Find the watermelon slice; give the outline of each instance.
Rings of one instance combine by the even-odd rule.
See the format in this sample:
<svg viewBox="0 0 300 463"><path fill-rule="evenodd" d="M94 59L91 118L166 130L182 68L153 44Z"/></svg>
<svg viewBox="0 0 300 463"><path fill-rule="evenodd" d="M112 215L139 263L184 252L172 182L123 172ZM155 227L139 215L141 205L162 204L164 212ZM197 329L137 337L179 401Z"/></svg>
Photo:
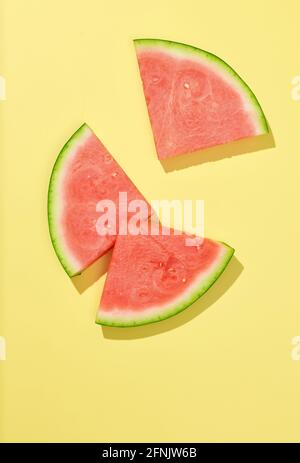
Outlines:
<svg viewBox="0 0 300 463"><path fill-rule="evenodd" d="M159 160L195 151L245 138L256 136L269 132L267 121L257 99L249 87L233 69L221 59L209 52L184 44L170 41L154 39L138 39L134 41L146 100Z"/></svg>
<svg viewBox="0 0 300 463"><path fill-rule="evenodd" d="M234 253L234 249L225 244L207 239L202 240L198 246L186 246L186 239L191 237L185 234L177 235L170 229L170 234L165 236L138 235L118 236L115 245L96 320L98 324L118 327L135 326L156 322L165 319L182 311L203 295L222 273Z"/></svg>
<svg viewBox="0 0 300 463"><path fill-rule="evenodd" d="M96 204L103 199L108 199L114 201L118 214L118 206L119 192L126 192L128 201L136 199L146 201L121 168L89 127L84 123L72 136L62 149L55 163L50 180L48 196L48 217L50 233L53 245L58 257L69 276L73 276L78 274L103 255L112 247L116 239L115 235L98 235L96 228L96 222L100 215L96 210Z"/></svg>

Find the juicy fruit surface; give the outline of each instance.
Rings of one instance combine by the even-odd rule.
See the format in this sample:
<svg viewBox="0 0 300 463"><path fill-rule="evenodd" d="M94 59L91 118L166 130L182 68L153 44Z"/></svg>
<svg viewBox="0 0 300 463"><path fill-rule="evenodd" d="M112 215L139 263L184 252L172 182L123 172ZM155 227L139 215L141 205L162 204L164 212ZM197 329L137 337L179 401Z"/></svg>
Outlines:
<svg viewBox="0 0 300 463"><path fill-rule="evenodd" d="M82 128L82 135L75 144L64 154L64 158L58 168L59 172L53 181L56 184L49 188L55 197L54 204L50 203L49 208L51 216L52 227L50 227L51 232L57 252L69 275L78 273L104 254L113 246L116 236L110 235L101 236L97 233L96 224L100 214L96 209L97 203L104 198L114 201L118 213L118 206L119 192L127 192L128 202L134 199L143 199L142 196L101 142L86 124Z"/></svg>
<svg viewBox="0 0 300 463"><path fill-rule="evenodd" d="M186 246L186 239L191 239L187 234L176 235L172 229L169 235L147 236L141 235L118 236L114 249L113 255L101 300L97 319L98 323L129 326L146 323L168 317L188 306L204 292L220 274L233 253L232 249L223 244L207 239L202 240L198 246Z"/></svg>
<svg viewBox="0 0 300 463"><path fill-rule="evenodd" d="M207 53L203 51L203 56L189 53L192 47L181 45L180 53L176 53L176 43L172 49L163 46L163 41L157 41L160 46L153 46L153 42L145 40L136 40L137 56L146 100L158 155L161 159L234 141L239 139L253 136L266 132L267 128L259 119L264 117L256 99L248 87L242 90L240 86L234 84L233 80L226 76L225 63L223 68L217 66L206 58ZM251 92L253 101L246 97L246 92ZM214 57L216 61L222 62L219 58ZM256 108L252 107L252 102L256 104Z"/></svg>

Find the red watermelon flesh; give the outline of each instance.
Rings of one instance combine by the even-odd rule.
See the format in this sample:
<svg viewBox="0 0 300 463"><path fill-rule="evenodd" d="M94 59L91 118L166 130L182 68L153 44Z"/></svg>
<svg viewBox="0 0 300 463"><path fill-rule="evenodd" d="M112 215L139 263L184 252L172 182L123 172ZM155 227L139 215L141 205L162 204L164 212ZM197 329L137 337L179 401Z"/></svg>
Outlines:
<svg viewBox="0 0 300 463"><path fill-rule="evenodd" d="M135 43L138 61L146 100L158 156L161 159L195 151L245 138L251 137L268 132L268 126L261 108L255 96L251 90L229 65L215 55L185 44L155 39L136 39Z"/></svg>
<svg viewBox="0 0 300 463"><path fill-rule="evenodd" d="M216 280L226 267L234 252L232 248L225 244L206 239L200 240L198 246L186 246L187 240L192 236L185 234L177 235L170 229L170 234L166 236L136 235L118 236L115 245L96 321L100 324L114 326L136 326L161 320L169 317L181 311L190 305L204 293Z"/></svg>
<svg viewBox="0 0 300 463"><path fill-rule="evenodd" d="M59 154L52 173L49 187L48 212L50 231L53 244L57 254L70 277L79 273L104 254L113 246L116 236L110 235L101 236L97 233L96 226L97 220L101 214L96 211L96 204L103 199L108 199L114 201L118 215L118 208L119 192L127 192L128 202L135 199L145 200L140 193L108 151L88 126L84 124L70 139Z"/></svg>

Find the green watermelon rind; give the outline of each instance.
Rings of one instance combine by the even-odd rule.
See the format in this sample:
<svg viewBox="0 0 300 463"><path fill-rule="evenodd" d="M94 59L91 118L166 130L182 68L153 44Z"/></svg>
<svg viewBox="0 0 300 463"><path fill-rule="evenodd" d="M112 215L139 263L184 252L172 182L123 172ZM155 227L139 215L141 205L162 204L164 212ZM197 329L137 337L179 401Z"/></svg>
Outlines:
<svg viewBox="0 0 300 463"><path fill-rule="evenodd" d="M101 307L96 318L96 324L106 326L123 328L130 327L135 327L157 322L167 319L181 312L192 304L207 292L209 288L213 285L224 271L234 254L235 250L225 243L220 242L225 251L217 265L214 268L208 277L199 284L195 284L188 296L180 302L176 303L165 309L164 313L155 314L150 317L146 315L143 319L140 315L138 319L126 320L114 317L110 318L106 316L101 319Z"/></svg>
<svg viewBox="0 0 300 463"><path fill-rule="evenodd" d="M59 176L64 166L66 161L69 157L70 152L81 142L83 138L90 129L88 125L84 122L79 128L69 139L62 148L57 158L53 167L49 183L48 194L48 223L51 240L56 254L68 276L72 277L81 273L78 269L76 269L67 254L67 252L64 248L62 241L60 237L60 232L57 225L57 208L59 204L59 196L58 188Z"/></svg>
<svg viewBox="0 0 300 463"><path fill-rule="evenodd" d="M219 67L224 72L232 78L238 85L244 95L248 97L248 100L252 108L255 110L260 130L259 136L269 132L270 130L267 120L260 104L257 98L249 86L231 66L222 59L210 52L184 43L160 39L146 38L141 39L135 39L134 42L136 49L140 47L146 48L161 47L164 51L169 50L175 52L181 52L186 55L203 58L207 61L211 61Z"/></svg>

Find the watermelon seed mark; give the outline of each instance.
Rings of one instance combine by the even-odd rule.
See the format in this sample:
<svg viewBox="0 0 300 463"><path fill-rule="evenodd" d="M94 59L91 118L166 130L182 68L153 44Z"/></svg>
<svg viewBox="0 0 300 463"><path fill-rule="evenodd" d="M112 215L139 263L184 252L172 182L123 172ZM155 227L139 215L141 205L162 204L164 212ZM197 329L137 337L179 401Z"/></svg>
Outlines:
<svg viewBox="0 0 300 463"><path fill-rule="evenodd" d="M187 281L186 278L183 278L182 281L184 283Z"/></svg>
<svg viewBox="0 0 300 463"><path fill-rule="evenodd" d="M148 295L148 292L146 291L140 291L139 294L140 297L144 297Z"/></svg>
<svg viewBox="0 0 300 463"><path fill-rule="evenodd" d="M189 89L190 87L191 86L187 83L184 83L184 88Z"/></svg>
<svg viewBox="0 0 300 463"><path fill-rule="evenodd" d="M109 154L105 154L103 158L104 159L104 163L109 164L113 161L113 159L111 155Z"/></svg>
<svg viewBox="0 0 300 463"><path fill-rule="evenodd" d="M160 261L161 262L158 262L154 260L151 260L149 261L151 265L152 263L155 268L162 267L164 266L164 263Z"/></svg>
<svg viewBox="0 0 300 463"><path fill-rule="evenodd" d="M116 177L117 175L116 171L115 173L114 171L111 175L112 177Z"/></svg>

